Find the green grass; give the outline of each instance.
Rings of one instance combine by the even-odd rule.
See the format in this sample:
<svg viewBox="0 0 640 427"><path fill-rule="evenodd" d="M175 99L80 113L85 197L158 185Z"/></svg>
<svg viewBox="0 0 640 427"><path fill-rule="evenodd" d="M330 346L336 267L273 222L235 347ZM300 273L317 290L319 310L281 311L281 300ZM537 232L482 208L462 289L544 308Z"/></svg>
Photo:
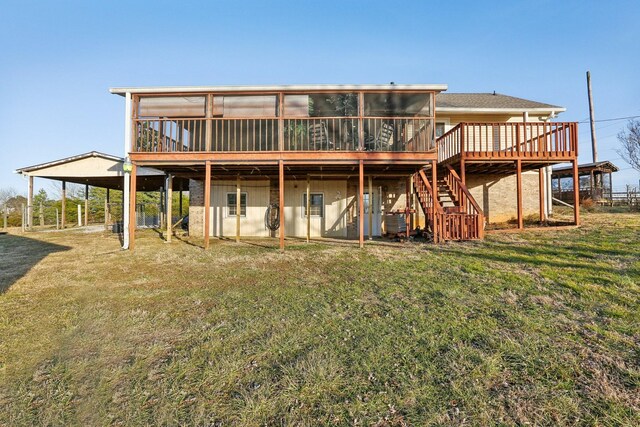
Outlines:
<svg viewBox="0 0 640 427"><path fill-rule="evenodd" d="M188 425L640 425L640 215L591 213L582 228L491 235L483 242L440 245L368 245L363 251L351 245L324 243L292 243L284 255L269 241L215 242L207 252L183 240L166 245L152 231L140 233L134 254L120 251L117 237L71 232L0 236L0 409L0 425Z"/></svg>

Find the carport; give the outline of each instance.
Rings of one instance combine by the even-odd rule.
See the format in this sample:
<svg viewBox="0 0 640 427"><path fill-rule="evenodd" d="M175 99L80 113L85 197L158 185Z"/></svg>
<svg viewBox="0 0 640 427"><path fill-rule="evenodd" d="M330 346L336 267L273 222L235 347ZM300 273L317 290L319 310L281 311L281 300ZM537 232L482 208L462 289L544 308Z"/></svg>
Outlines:
<svg viewBox="0 0 640 427"><path fill-rule="evenodd" d="M85 226L88 219L88 187L95 187L107 189L105 207L110 201L109 190L126 190L124 165L126 160L120 157L92 151L86 153L36 165L20 168L15 172L28 178L27 205L25 224L30 229L33 225L33 212L34 178L44 178L61 182L61 227L65 228L66 218L65 206L66 200L66 183L72 183L85 185ZM136 173L137 178L135 181L136 191L163 191L166 187L168 176L162 171L148 167L138 167ZM181 192L188 191L188 179L172 178L172 189ZM105 214L105 223L107 219Z"/></svg>

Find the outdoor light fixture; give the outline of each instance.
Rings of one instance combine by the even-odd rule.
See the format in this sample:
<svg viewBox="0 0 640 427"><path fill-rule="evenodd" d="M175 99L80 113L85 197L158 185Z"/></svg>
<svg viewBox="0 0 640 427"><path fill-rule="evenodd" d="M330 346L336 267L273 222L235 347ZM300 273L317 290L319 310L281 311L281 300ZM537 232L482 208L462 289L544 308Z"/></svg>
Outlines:
<svg viewBox="0 0 640 427"><path fill-rule="evenodd" d="M123 164L123 171L126 173L131 173L133 169L133 165L129 157L126 157Z"/></svg>

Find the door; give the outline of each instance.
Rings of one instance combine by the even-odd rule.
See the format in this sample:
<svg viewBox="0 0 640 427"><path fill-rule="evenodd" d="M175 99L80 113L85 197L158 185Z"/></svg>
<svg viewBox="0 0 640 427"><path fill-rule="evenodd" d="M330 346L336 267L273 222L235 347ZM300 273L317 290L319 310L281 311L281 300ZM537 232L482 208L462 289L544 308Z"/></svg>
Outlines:
<svg viewBox="0 0 640 427"><path fill-rule="evenodd" d="M364 206L364 235L369 237L369 219L370 217L369 213L371 209L372 227L372 236L381 236L381 218L380 199L378 194L374 191L372 195L367 192L364 193L364 200L363 198Z"/></svg>

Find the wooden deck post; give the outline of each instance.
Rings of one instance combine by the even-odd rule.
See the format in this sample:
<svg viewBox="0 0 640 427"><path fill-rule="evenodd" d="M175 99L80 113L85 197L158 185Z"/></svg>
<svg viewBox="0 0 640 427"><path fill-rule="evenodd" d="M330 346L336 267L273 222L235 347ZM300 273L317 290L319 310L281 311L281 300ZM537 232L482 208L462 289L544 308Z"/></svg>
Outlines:
<svg viewBox="0 0 640 427"><path fill-rule="evenodd" d="M110 194L110 190L108 187L106 190L105 204L104 209L105 209L104 214L105 230L108 230L108 226L110 222L109 213Z"/></svg>
<svg viewBox="0 0 640 427"><path fill-rule="evenodd" d="M539 171L539 206L540 222L544 222L546 220L545 197L545 188L546 188L545 184L544 173L543 175L544 168L539 168L538 173Z"/></svg>
<svg viewBox="0 0 640 427"><path fill-rule="evenodd" d="M204 243L204 248L207 249L209 248L210 238L210 223L211 181L211 161L205 161L205 171L204 194L204 211L203 215Z"/></svg>
<svg viewBox="0 0 640 427"><path fill-rule="evenodd" d="M241 223L241 186L240 177L238 174L236 182L236 239L236 243L240 243Z"/></svg>
<svg viewBox="0 0 640 427"><path fill-rule="evenodd" d="M281 251L284 251L285 245L285 234L284 201L284 165L283 160L279 160L279 223L279 247Z"/></svg>
<svg viewBox="0 0 640 427"><path fill-rule="evenodd" d="M405 233L407 241L408 241L411 229L411 212L410 214L411 208L411 179L410 177L405 180Z"/></svg>
<svg viewBox="0 0 640 427"><path fill-rule="evenodd" d="M517 198L517 219L518 229L524 229L523 216L523 206L522 183L522 162L519 158L516 162Z"/></svg>
<svg viewBox="0 0 640 427"><path fill-rule="evenodd" d="M166 203L166 238L165 242L171 243L172 239L172 230L173 226L172 221L173 223L172 216L172 201L173 181L173 177L170 173L167 177L167 181L166 196L167 194Z"/></svg>
<svg viewBox="0 0 640 427"><path fill-rule="evenodd" d="M363 160L359 160L359 184L358 217L359 243L360 248L364 248L364 184L364 169Z"/></svg>
<svg viewBox="0 0 640 427"><path fill-rule="evenodd" d="M84 210L85 208L84 221L84 225L86 226L88 225L88 221L89 201L89 185L85 185L85 205Z"/></svg>
<svg viewBox="0 0 640 427"><path fill-rule="evenodd" d="M183 191L181 188L179 191L179 215L181 219L183 216Z"/></svg>
<svg viewBox="0 0 640 427"><path fill-rule="evenodd" d="M580 225L580 192L579 179L578 166L578 162L577 158L572 162L573 170L573 175L574 209L574 221L575 225Z"/></svg>
<svg viewBox="0 0 640 427"><path fill-rule="evenodd" d="M28 180L28 189L27 212L27 216L26 220L27 228L30 229L33 227L33 191L34 177L29 175Z"/></svg>
<svg viewBox="0 0 640 427"><path fill-rule="evenodd" d="M130 174L129 203L129 224L127 225L129 230L129 250L133 251L135 246L135 232L137 219L136 218L136 207L137 171L137 165L134 163L132 163L132 169Z"/></svg>
<svg viewBox="0 0 640 427"><path fill-rule="evenodd" d="M310 241L310 230L311 226L310 215L310 202L311 198L310 193L310 177L308 174L307 177L306 200L306 228L307 226L306 235L306 240L308 244Z"/></svg>
<svg viewBox="0 0 640 427"><path fill-rule="evenodd" d="M66 182L62 180L61 201L61 221L60 228L64 230L66 223Z"/></svg>
<svg viewBox="0 0 640 427"><path fill-rule="evenodd" d="M460 165L460 179L465 186L466 186L466 164L465 160L461 160ZM464 211L466 208L465 202L466 198L462 197L462 200L459 201L461 206ZM435 183L434 190L435 195L437 196L439 191L437 187L437 183Z"/></svg>
<svg viewBox="0 0 640 427"><path fill-rule="evenodd" d="M373 193L372 178L370 174L368 177L368 190L369 194L368 201L368 236L369 240L372 240L373 236Z"/></svg>
<svg viewBox="0 0 640 427"><path fill-rule="evenodd" d="M432 182L433 200L431 209L432 229L434 243L439 243L440 239L438 220L439 219L436 214L436 204L439 203L438 197L438 193L437 170L437 161L433 160L432 163ZM425 228L426 226L426 218L427 214L425 211Z"/></svg>

